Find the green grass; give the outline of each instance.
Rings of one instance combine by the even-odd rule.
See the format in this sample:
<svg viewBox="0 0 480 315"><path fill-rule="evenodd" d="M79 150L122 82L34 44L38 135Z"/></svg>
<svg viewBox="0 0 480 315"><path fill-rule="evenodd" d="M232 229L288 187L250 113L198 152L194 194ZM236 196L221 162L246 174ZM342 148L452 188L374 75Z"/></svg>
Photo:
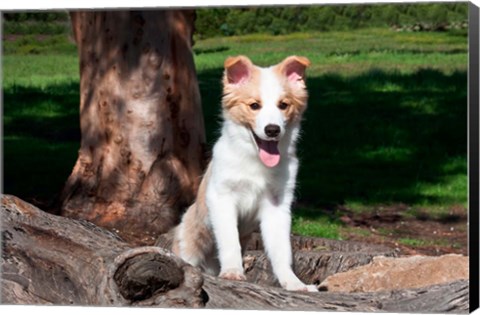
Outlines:
<svg viewBox="0 0 480 315"><path fill-rule="evenodd" d="M8 93L11 89L12 94L22 94L22 89L35 89L40 90L64 84L78 85L79 79L78 59L76 53L66 55L62 54L30 55L5 55L2 57L3 75L3 87ZM17 92L15 89L21 89Z"/></svg>
<svg viewBox="0 0 480 315"><path fill-rule="evenodd" d="M334 239L341 239L340 232L342 227L341 223L334 217L319 213L318 209L302 207L297 207L294 212L292 223L292 231L294 234L305 235Z"/></svg>
<svg viewBox="0 0 480 315"><path fill-rule="evenodd" d="M444 239L434 240L427 240L410 238L406 237L407 238L403 238L397 239L398 243L409 246L414 247L435 246L442 246L454 248L461 248L461 245L457 243L453 243L449 241Z"/></svg>
<svg viewBox="0 0 480 315"><path fill-rule="evenodd" d="M42 35L38 34L36 35L33 34L29 35L5 35L6 40L3 43L3 50L4 54L30 55L53 54L75 54L77 50L70 37L65 34L51 35Z"/></svg>
<svg viewBox="0 0 480 315"><path fill-rule="evenodd" d="M405 238L401 238L397 241L400 243L404 245L413 246L424 246L429 244L429 242L419 239Z"/></svg>
<svg viewBox="0 0 480 315"><path fill-rule="evenodd" d="M292 54L307 56L313 64L308 70L309 106L305 114L298 152L301 161L297 191L298 208L295 212L293 231L297 233L339 238L340 223L325 215L325 210L341 205L366 212L379 205L402 203L409 205L410 209L443 213L455 205L467 206L467 38L465 32L426 33L398 32L386 29L363 29L356 31L313 33L299 33L276 37L262 34L199 40L194 47L199 84L201 92L208 144L212 145L218 136L221 89L220 83L226 56L246 54L258 65L271 65ZM4 114L4 191L27 199L36 198L51 200L73 167L79 142L78 93L78 64L75 45L56 38L51 48L30 38L20 44L13 41L4 41L3 76ZM40 46L34 53L23 47L29 45Z"/></svg>

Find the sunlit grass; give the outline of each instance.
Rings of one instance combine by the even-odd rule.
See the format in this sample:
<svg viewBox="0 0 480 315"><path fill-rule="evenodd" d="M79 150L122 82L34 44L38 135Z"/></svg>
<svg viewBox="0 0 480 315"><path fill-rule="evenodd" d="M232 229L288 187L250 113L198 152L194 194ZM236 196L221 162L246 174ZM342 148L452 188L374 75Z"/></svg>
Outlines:
<svg viewBox="0 0 480 315"><path fill-rule="evenodd" d="M447 203L458 203L462 205L466 208L468 205L468 201L465 197L465 192L467 191L468 185L465 174L459 174L442 176L440 181L433 183L419 183L416 187L417 190L421 192L425 200L433 199L434 200L439 198L443 199ZM425 202L425 204L429 205L429 202Z"/></svg>
<svg viewBox="0 0 480 315"><path fill-rule="evenodd" d="M467 69L467 46L466 37L462 35L450 36L440 33L420 33L398 32L387 29L364 29L350 32L323 32L299 33L275 36L264 34L258 34L230 37L214 38L197 41L194 48L198 51L213 51L207 54L198 54L195 59L198 70L222 67L225 56L243 54L247 55L256 63L260 65L268 65L274 63L291 54L304 55L312 61L312 67L308 70L311 75L321 74L333 71L338 74L348 71L345 75L363 72L373 67L409 73L427 65L431 68L452 71L456 69Z"/></svg>
<svg viewBox="0 0 480 315"><path fill-rule="evenodd" d="M75 82L79 82L79 72L78 57L74 54L70 54L64 55L5 55L2 57L3 77L3 89L19 87L40 88L46 88L52 85Z"/></svg>
<svg viewBox="0 0 480 315"><path fill-rule="evenodd" d="M341 223L337 220L321 214L321 211L318 209L304 208L296 208L293 212L294 216L292 222L292 231L294 234L305 235L334 239L341 239L340 230L341 232Z"/></svg>
<svg viewBox="0 0 480 315"><path fill-rule="evenodd" d="M401 238L396 241L401 244L411 246L420 246L433 245L434 243L435 242L414 238Z"/></svg>

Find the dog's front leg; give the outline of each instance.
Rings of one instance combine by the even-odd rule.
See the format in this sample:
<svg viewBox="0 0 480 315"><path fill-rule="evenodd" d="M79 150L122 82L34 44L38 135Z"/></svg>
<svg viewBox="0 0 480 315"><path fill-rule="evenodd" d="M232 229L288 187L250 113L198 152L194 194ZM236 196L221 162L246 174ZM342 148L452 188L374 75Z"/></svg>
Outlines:
<svg viewBox="0 0 480 315"><path fill-rule="evenodd" d="M290 238L291 221L290 206L285 204L275 205L268 197L263 203L260 212L260 221L261 231L264 247L272 265L273 271L283 288L293 291L306 291L317 292L315 285L305 285L294 273L292 269L292 254Z"/></svg>
<svg viewBox="0 0 480 315"><path fill-rule="evenodd" d="M240 240L237 224L238 216L235 206L235 202L227 195L221 195L211 191L207 196L207 204L209 211L210 220L215 238L221 270L220 271L219 277L232 280L246 280L243 269Z"/></svg>

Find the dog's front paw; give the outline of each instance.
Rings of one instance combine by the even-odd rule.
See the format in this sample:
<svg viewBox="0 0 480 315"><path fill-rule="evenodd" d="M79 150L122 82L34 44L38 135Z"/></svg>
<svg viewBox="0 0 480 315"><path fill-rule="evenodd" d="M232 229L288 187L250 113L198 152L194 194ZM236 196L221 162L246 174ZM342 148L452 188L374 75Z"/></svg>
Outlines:
<svg viewBox="0 0 480 315"><path fill-rule="evenodd" d="M309 292L318 292L318 289L316 285L306 285L305 288L306 286L306 291Z"/></svg>
<svg viewBox="0 0 480 315"><path fill-rule="evenodd" d="M244 281L246 280L246 278L243 272L243 270L237 269L228 269L223 271L222 271L219 276L220 278L229 280Z"/></svg>
<svg viewBox="0 0 480 315"><path fill-rule="evenodd" d="M314 285L306 285L300 282L298 283L287 283L283 285L284 288L289 291L312 292L318 292L318 290L316 286Z"/></svg>

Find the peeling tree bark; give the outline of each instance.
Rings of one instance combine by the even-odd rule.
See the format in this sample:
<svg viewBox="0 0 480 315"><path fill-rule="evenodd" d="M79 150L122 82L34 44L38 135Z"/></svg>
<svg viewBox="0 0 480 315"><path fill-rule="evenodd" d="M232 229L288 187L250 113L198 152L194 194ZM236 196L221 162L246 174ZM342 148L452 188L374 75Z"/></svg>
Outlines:
<svg viewBox="0 0 480 315"><path fill-rule="evenodd" d="M467 312L469 304L469 281L460 281L418 289L407 289L371 293L305 292L291 292L261 281L257 283L225 280L203 274L198 269L186 264L166 249L152 246L133 248L112 233L88 222L51 215L13 196L2 196L1 208L2 222L2 257L1 302L9 304L42 304L123 306L198 307L230 309L337 311L378 312L417 312L452 313ZM308 238L297 238L293 243L301 246L320 245L342 251L352 250L350 263L354 262L353 256L362 252L367 255L382 252L383 248L373 247L369 250L366 244ZM253 264L248 268L247 275L272 275L262 264ZM329 250L311 251L309 261L322 261L322 256L335 257ZM296 272L312 267L299 261L307 251L298 250L295 255ZM330 270L337 269L319 265L317 269ZM365 258L360 258L353 264L362 264ZM333 265L343 260L330 260ZM316 276L314 271L303 276ZM163 244L169 243L164 237ZM344 255L340 251L337 257Z"/></svg>
<svg viewBox="0 0 480 315"><path fill-rule="evenodd" d="M77 161L60 197L61 214L68 217L86 219L100 226L116 230L125 240L135 244L152 244L156 236L168 230L178 222L181 211L193 201L205 164L205 138L199 91L191 48L195 12L188 10L146 11L77 11L71 13L72 25L80 59L80 120L82 139Z"/></svg>

